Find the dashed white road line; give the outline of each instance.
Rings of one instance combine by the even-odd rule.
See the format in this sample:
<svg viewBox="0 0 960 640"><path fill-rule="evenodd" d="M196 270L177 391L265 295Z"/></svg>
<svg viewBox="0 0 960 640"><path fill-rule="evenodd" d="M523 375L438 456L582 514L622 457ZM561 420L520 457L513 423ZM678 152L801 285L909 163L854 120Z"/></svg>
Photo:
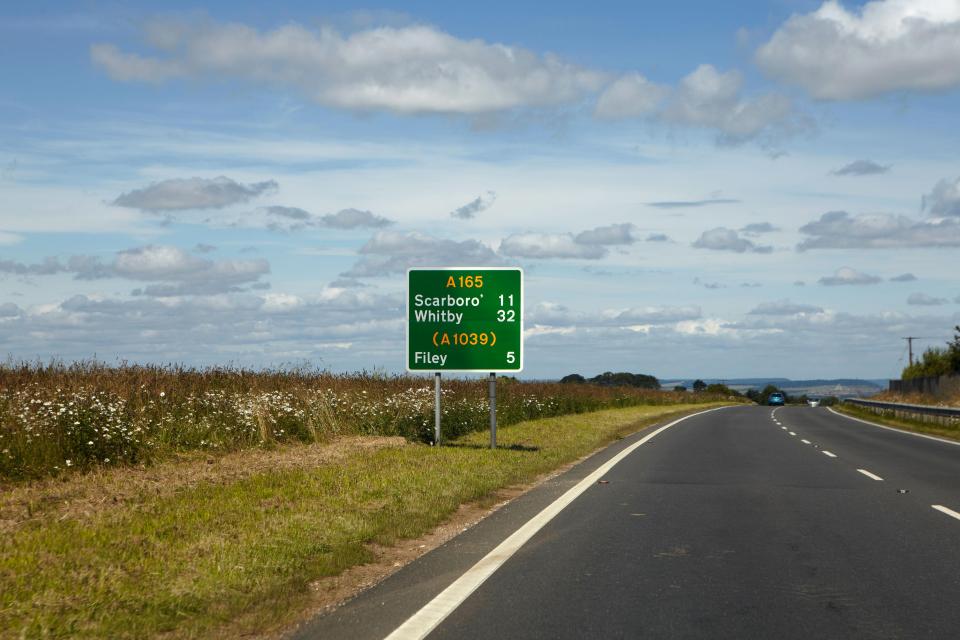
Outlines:
<svg viewBox="0 0 960 640"><path fill-rule="evenodd" d="M833 458L837 458L837 455L831 452L826 450L822 450L822 453L827 456Z"/></svg>
<svg viewBox="0 0 960 640"><path fill-rule="evenodd" d="M857 471L866 476L876 481L883 481L883 478L864 469L857 469Z"/></svg>
<svg viewBox="0 0 960 640"><path fill-rule="evenodd" d="M931 505L933 509L934 509L943 513L960 521L960 513L959 513L941 505Z"/></svg>
<svg viewBox="0 0 960 640"><path fill-rule="evenodd" d="M786 426L782 426L781 429L786 430L787 430L787 427Z"/></svg>
<svg viewBox="0 0 960 640"><path fill-rule="evenodd" d="M788 432L790 436L795 436L798 434L794 433L796 432L790 431Z"/></svg>
<svg viewBox="0 0 960 640"><path fill-rule="evenodd" d="M800 441L805 444L811 444L811 442L809 440L803 439Z"/></svg>
<svg viewBox="0 0 960 640"><path fill-rule="evenodd" d="M638 448L662 432L687 419L725 408L721 407L689 415L662 426L626 448L594 471L524 524L391 633L385 640L419 640L424 638L448 616L529 540L566 507L587 490L592 487L617 464Z"/></svg>

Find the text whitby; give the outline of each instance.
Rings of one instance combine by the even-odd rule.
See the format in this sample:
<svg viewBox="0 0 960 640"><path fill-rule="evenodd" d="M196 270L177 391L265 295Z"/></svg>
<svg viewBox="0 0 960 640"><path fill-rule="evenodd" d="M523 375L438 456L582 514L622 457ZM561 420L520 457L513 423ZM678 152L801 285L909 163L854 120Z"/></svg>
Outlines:
<svg viewBox="0 0 960 640"><path fill-rule="evenodd" d="M460 325L465 314L454 309L473 308L480 307L482 295L477 296L456 296L452 295L438 296L429 296L417 293L414 297L414 318L416 322L449 323Z"/></svg>

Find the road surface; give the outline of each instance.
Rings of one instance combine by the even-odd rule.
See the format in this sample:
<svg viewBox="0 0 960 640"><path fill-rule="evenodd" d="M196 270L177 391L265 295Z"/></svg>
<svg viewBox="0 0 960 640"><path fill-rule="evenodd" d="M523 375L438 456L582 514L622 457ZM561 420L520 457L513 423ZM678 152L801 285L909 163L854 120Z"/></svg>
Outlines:
<svg viewBox="0 0 960 640"><path fill-rule="evenodd" d="M430 640L534 638L960 638L960 446L863 424L821 408L743 406L709 412L682 421L643 443L605 472L603 465L651 433L651 429L620 442L524 496L339 609L304 626L295 638L368 638L419 637L431 628ZM472 567L505 539L586 478L588 487L519 547L473 591L434 598L455 581L470 578ZM443 611L442 620L422 624L423 611ZM604 484L589 478L599 470Z"/></svg>

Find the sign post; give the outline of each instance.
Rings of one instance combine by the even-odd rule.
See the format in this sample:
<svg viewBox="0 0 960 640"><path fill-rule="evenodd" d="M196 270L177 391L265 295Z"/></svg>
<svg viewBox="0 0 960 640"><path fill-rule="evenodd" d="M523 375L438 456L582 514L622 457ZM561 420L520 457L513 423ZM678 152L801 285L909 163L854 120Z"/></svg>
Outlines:
<svg viewBox="0 0 960 640"><path fill-rule="evenodd" d="M496 373L490 373L489 386L489 399L490 421L490 448L495 450L496 446Z"/></svg>
<svg viewBox="0 0 960 640"><path fill-rule="evenodd" d="M523 272L520 268L459 267L455 268L411 268L408 272L407 323L407 371L431 371L435 373L435 444L440 442L440 373L445 372L490 372L491 447L496 447L495 383L496 373L519 372L523 366Z"/></svg>

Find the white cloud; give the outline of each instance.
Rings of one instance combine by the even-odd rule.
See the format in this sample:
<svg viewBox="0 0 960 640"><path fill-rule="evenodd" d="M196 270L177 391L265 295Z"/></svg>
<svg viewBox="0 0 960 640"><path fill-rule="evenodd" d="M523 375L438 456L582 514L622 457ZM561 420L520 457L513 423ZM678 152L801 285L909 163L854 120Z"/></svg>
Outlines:
<svg viewBox="0 0 960 640"><path fill-rule="evenodd" d="M6 246L16 244L22 241L22 236L8 232L0 231L0 246Z"/></svg>
<svg viewBox="0 0 960 640"><path fill-rule="evenodd" d="M71 256L64 262L52 256L38 263L26 264L8 260L0 260L0 273L24 276L46 276L64 273L73 274L76 280L96 280L114 278L155 283L136 290L134 294L160 297L231 292L238 291L241 285L257 285L260 278L270 273L270 263L264 259L250 260L207 260L173 246L149 245L118 252L112 262L104 262L98 256L78 255Z"/></svg>
<svg viewBox="0 0 960 640"><path fill-rule="evenodd" d="M727 204L735 204L741 201L737 199L723 198L710 198L699 200L680 200L662 201L648 202L646 206L663 209L669 209L698 207Z"/></svg>
<svg viewBox="0 0 960 640"><path fill-rule="evenodd" d="M916 281L917 277L911 273L904 273L890 278L890 281L895 282L909 282Z"/></svg>
<svg viewBox="0 0 960 640"><path fill-rule="evenodd" d="M794 303L788 300L781 300L772 302L762 303L750 311L747 315L780 316L787 316L799 314L824 313L824 309L820 307L806 304Z"/></svg>
<svg viewBox="0 0 960 640"><path fill-rule="evenodd" d="M882 281L880 277L863 273L848 267L839 268L832 276L826 276L819 279L820 284L828 286L855 285L870 285L878 283Z"/></svg>
<svg viewBox="0 0 960 640"><path fill-rule="evenodd" d="M0 259L0 273L22 276L51 275L64 272L68 269L57 259L52 257L49 257L38 263L29 264L7 259Z"/></svg>
<svg viewBox="0 0 960 640"><path fill-rule="evenodd" d="M759 137L773 138L805 126L792 104L785 96L771 93L747 98L742 96L743 76L737 71L721 72L711 65L703 64L681 80L675 88L655 85L639 74L633 73L623 76L606 88L599 98L595 110L596 117L607 119L640 118L648 117L670 124L703 128L718 132L718 142L726 144L737 144Z"/></svg>
<svg viewBox="0 0 960 640"><path fill-rule="evenodd" d="M364 256L352 268L342 274L346 278L373 277L405 272L409 267L422 266L474 265L478 266L503 264L501 259L487 246L476 240L457 241L439 238L418 232L407 232L381 231L374 235L358 252Z"/></svg>
<svg viewBox="0 0 960 640"><path fill-rule="evenodd" d="M578 233L575 237L575 241L579 244L586 245L627 245L632 244L637 240L632 236L633 225L629 223L620 223L596 228Z"/></svg>
<svg viewBox="0 0 960 640"><path fill-rule="evenodd" d="M660 85L653 83L638 73L630 73L617 79L607 87L598 99L595 109L595 116L604 119L617 119L646 117L654 114L660 107L662 102L669 94L669 89Z"/></svg>
<svg viewBox="0 0 960 640"><path fill-rule="evenodd" d="M702 318L702 311L700 307L695 305L687 306L651 306L627 309L609 317L614 325L623 326L654 324L669 324L678 322L696 320Z"/></svg>
<svg viewBox="0 0 960 640"><path fill-rule="evenodd" d="M12 318L20 315L21 311L19 307L13 303L8 302L4 303L0 303L0 319Z"/></svg>
<svg viewBox="0 0 960 640"><path fill-rule="evenodd" d="M948 304L949 300L945 298L939 298L928 295L924 293L914 293L907 297L907 304L917 306L938 306Z"/></svg>
<svg viewBox="0 0 960 640"><path fill-rule="evenodd" d="M637 239L632 235L633 225L629 223L623 223L598 227L575 234L569 233L535 233L513 234L502 241L498 251L505 256L538 259L558 258L563 259L600 259L608 254L608 246L633 244Z"/></svg>
<svg viewBox="0 0 960 640"><path fill-rule="evenodd" d="M211 179L195 177L186 179L172 179L159 182L122 194L113 201L113 205L150 211L176 211L194 209L219 209L232 205L246 202L253 198L277 188L277 183L272 180L245 185L223 176Z"/></svg>
<svg viewBox="0 0 960 640"><path fill-rule="evenodd" d="M774 77L801 86L815 98L827 100L856 100L896 91L938 91L960 86L960 66L956 62L960 57L960 3L950 0L875 0L851 11L835 0L829 0L813 13L791 16L756 53L756 61L765 72Z"/></svg>
<svg viewBox="0 0 960 640"><path fill-rule="evenodd" d="M0 314L11 312L0 324L0 342L10 345L11 355L29 358L58 356L73 359L97 356L109 361L116 357L141 362L180 362L205 366L220 362L250 362L261 364L308 360L327 366L330 349L341 350L344 343L354 343L352 350L336 363L350 371L391 361L396 344L402 343L402 296L325 289L312 299L281 293L263 295L227 294L162 299L141 297L129 300L81 295L75 295L58 304L40 305L21 310L0 307Z"/></svg>
<svg viewBox="0 0 960 640"><path fill-rule="evenodd" d="M833 175L840 176L858 176L873 175L886 173L891 169L890 165L881 165L870 160L856 160L840 168L829 172Z"/></svg>
<svg viewBox="0 0 960 640"><path fill-rule="evenodd" d="M599 259L606 255L607 250L604 246L595 244L581 244L577 242L573 234L527 233L512 235L502 240L498 251L503 255L511 257L542 259L554 258L569 259Z"/></svg>
<svg viewBox="0 0 960 640"><path fill-rule="evenodd" d="M392 221L380 216L376 215L369 211L351 208L344 209L334 214L328 214L321 217L321 221L326 227L341 229L370 228L378 228L392 225Z"/></svg>
<svg viewBox="0 0 960 640"><path fill-rule="evenodd" d="M741 237L737 231L723 227L718 227L704 232L692 245L695 248L742 253L748 252L757 253L769 253L773 250L771 246L757 245L750 240Z"/></svg>
<svg viewBox="0 0 960 640"><path fill-rule="evenodd" d="M960 178L952 181L945 179L939 181L934 187L930 194L925 195L923 199L923 207L931 216L960 217Z"/></svg>
<svg viewBox="0 0 960 640"><path fill-rule="evenodd" d="M649 325L671 325L678 322L697 320L702 317L702 309L696 305L674 306L649 306L624 309L607 309L596 312L586 313L570 310L567 306L551 302L542 302L527 310L526 320L538 326L551 327L566 327L575 325L581 327L613 327L628 328Z"/></svg>
<svg viewBox="0 0 960 640"><path fill-rule="evenodd" d="M900 215L884 214L866 214L853 216L844 211L832 211L824 214L817 220L800 227L800 232L809 236L797 245L797 250L802 251L812 249L872 248L876 249L918 247L960 247L960 220L944 219L919 220Z"/></svg>
<svg viewBox="0 0 960 640"><path fill-rule="evenodd" d="M487 190L486 197L482 195L468 203L456 209L450 213L451 217L465 220L474 218L476 214L485 210L491 207L495 201L497 196L495 192Z"/></svg>
<svg viewBox="0 0 960 640"><path fill-rule="evenodd" d="M574 102L602 87L606 75L567 63L552 55L539 55L518 47L457 38L427 25L371 28L345 36L330 28L314 30L292 23L264 33L239 23L219 24L209 21L197 26L156 20L147 26L150 43L162 52L160 57L148 57L122 51L112 44L95 44L91 49L91 59L117 81L161 82L177 77L239 78L263 85L292 87L321 105L359 111L383 110L406 114L429 113L474 114L531 106L548 106Z"/></svg>
<svg viewBox="0 0 960 640"><path fill-rule="evenodd" d="M761 222L759 223L751 223L746 225L740 229L740 232L747 234L759 234L775 232L781 230L770 222Z"/></svg>

